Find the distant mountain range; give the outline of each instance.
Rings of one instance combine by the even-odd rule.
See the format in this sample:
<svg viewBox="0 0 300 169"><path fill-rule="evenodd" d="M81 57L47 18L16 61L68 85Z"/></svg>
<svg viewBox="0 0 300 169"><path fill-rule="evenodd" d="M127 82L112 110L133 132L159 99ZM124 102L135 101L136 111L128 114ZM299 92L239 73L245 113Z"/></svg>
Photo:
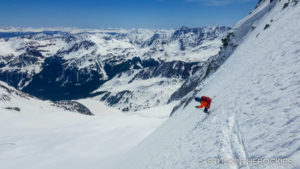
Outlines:
<svg viewBox="0 0 300 169"><path fill-rule="evenodd" d="M207 59L217 54L223 44L221 40L227 33L230 28L222 26L220 27L213 27L193 28L183 27L178 30L152 30L144 29L122 30L73 30L60 30L0 29L0 80L4 81L18 89L42 99L47 99L55 101L78 99L88 97L92 97L124 111L135 111L167 103L171 95L182 85L184 81L196 72Z"/></svg>

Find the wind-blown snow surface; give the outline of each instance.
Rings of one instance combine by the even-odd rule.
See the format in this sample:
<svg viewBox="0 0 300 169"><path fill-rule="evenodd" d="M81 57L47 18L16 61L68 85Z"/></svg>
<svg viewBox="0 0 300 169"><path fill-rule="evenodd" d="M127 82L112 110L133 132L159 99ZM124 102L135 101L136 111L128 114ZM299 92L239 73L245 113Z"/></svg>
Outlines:
<svg viewBox="0 0 300 169"><path fill-rule="evenodd" d="M106 168L117 161L120 156L137 144L168 118L172 105L165 106L151 110L140 111L135 114L124 113L106 106L102 103L90 99L78 100L83 104L90 109L95 116L88 116L64 110L50 105L50 102L37 99L17 91L0 81L0 165L0 169L18 169L22 168L39 169L81 169L86 168L93 169ZM156 110L162 110L165 114L160 112Z"/></svg>
<svg viewBox="0 0 300 169"><path fill-rule="evenodd" d="M276 5L266 1L248 17L236 25L237 29L260 11L265 11L265 15L253 23L257 27L245 36L243 41L224 64L218 70L203 83L203 87L198 95L216 96L212 102L211 114L207 116L200 109L195 109L196 103L192 102L184 108L177 110L172 117L138 146L132 150L128 156L121 164L121 168L140 169L154 169L161 168L165 169L228 168L280 168L284 169L291 168L296 169L300 168L300 91L300 4L290 2L287 8L283 9L284 4L289 1L281 1L273 1ZM269 160L275 158L292 160L292 164L284 165L277 164L261 165L224 164L210 165L210 159L221 159L225 160L242 159L252 160L256 158ZM267 29L266 24L270 25Z"/></svg>

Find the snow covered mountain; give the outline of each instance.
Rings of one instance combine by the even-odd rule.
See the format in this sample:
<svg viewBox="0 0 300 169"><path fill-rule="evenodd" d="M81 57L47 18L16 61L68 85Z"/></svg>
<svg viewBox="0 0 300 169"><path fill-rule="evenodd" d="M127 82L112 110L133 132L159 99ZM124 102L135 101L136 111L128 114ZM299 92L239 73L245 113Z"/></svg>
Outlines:
<svg viewBox="0 0 300 169"><path fill-rule="evenodd" d="M53 102L49 101L43 101L39 99L22 92L19 91L3 82L0 81L0 104L1 112L5 111L12 112L18 112L22 113L27 112L39 112L41 113L45 111L65 112L63 111L71 112L75 112L87 115L93 115L89 109L82 104L78 102L74 101L57 101Z"/></svg>
<svg viewBox="0 0 300 169"><path fill-rule="evenodd" d="M98 34L106 34L113 39L104 40L104 44L114 41L123 45L117 38L131 37L123 29L116 33L111 31L86 33L47 32L41 33L22 33L18 31L2 34L1 45L1 63L2 79L23 90L35 83L36 93L49 97L45 93L48 89L63 98L69 97L67 90L59 90L59 86L64 86L70 90L90 91L86 94L93 98L81 99L76 101L84 106L95 116L88 116L68 111L69 106L61 109L61 105L70 105L62 101L58 107L49 101L43 101L18 91L0 81L0 166L9 169L29 168L34 169L51 169L55 168L72 169L88 168L93 169L178 169L189 168L218 169L222 168L239 169L300 169L300 114L300 4L298 0L260 0L255 10L235 25L221 42L222 48L217 54L198 63L198 60L185 60L179 55L180 61L160 56L163 52L157 49L152 56L146 54L142 57L120 56L107 54L89 62L89 58L94 56L93 51L98 52L105 47L96 47L86 37L98 37ZM194 107L198 104L193 101L194 96L212 96L211 114L207 115ZM127 109L140 110L139 104L145 107L155 105L158 97L160 101L168 99L169 104L136 112L125 113L104 105L98 101L100 99L124 111L125 106L134 103ZM196 41L181 41L186 45L183 51L180 46L181 42L177 41L177 52L189 52L193 48L198 48ZM146 37L143 33L138 36L132 35L139 50L143 50L146 41L140 39L151 39L153 34ZM110 80L96 87L88 88L97 78ZM156 48L163 46L165 51L173 42L170 37L168 43L160 40ZM179 37L185 36L186 29L194 31L199 29L182 28ZM30 49L16 47L19 42L22 46L27 41ZM172 37L177 32L162 31ZM119 49L115 47L109 50L119 53ZM102 70L104 62L111 66ZM79 88L72 88L71 82L75 84ZM151 96L151 100L147 102L147 96ZM130 46L127 50L135 51ZM123 70L116 73L112 70ZM167 119L172 109L171 117ZM51 41L56 45L49 45ZM21 76L24 80L18 81ZM136 98L134 94L141 96Z"/></svg>
<svg viewBox="0 0 300 169"><path fill-rule="evenodd" d="M170 95L189 77L199 70L203 61L218 53L222 44L221 39L228 32L229 27L215 27L193 28L182 27L178 30L148 30L144 29L124 30L94 30L74 32L47 30L28 30L6 29L0 30L0 80L4 81L22 91L43 99L58 100L66 100L90 97L106 102L108 105L116 107L124 111L135 111L167 103Z"/></svg>
<svg viewBox="0 0 300 169"><path fill-rule="evenodd" d="M218 56L212 58L212 62L208 63L209 72L199 71L187 80L173 96L171 102L180 96L185 97L175 109L170 119L130 152L125 157L115 168L146 169L162 169L204 168L211 169L228 168L263 169L261 168L292 169L300 168L300 117L300 40L300 4L298 0L261 0L255 10L242 20L236 24L223 42L224 46ZM193 100L194 96L201 96L203 95L214 97L212 103L211 114L207 115L194 107L198 104Z"/></svg>

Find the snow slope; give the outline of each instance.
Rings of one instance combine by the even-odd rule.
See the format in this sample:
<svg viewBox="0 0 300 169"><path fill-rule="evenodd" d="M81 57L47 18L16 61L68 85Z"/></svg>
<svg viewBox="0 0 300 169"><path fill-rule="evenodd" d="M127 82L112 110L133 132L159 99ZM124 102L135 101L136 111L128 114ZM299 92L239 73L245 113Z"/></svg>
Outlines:
<svg viewBox="0 0 300 169"><path fill-rule="evenodd" d="M198 96L205 95L214 97L212 104L211 113L208 117L200 109L195 109L196 103L192 102L185 107L180 107L171 118L128 154L116 168L145 169L167 169L230 168L269 168L296 169L300 168L300 114L300 11L300 4L295 1L280 0L271 2L265 1L247 17L235 26L235 34L241 42L225 63L212 75L199 86ZM233 160L236 159L265 159L265 165L253 165L249 163L222 163L213 164L211 160ZM273 159L281 159L290 160L288 164L271 161ZM252 23L253 28L250 32L246 31L245 23ZM287 7L283 9L284 3L288 3Z"/></svg>
<svg viewBox="0 0 300 169"><path fill-rule="evenodd" d="M133 112L134 111L138 111L155 107L168 104L166 103L172 93L181 86L180 85L184 80L179 77L168 78L166 77L155 77L147 79L139 79L134 77L140 72L138 71L131 71L133 72L128 71L120 74L120 75L115 77L106 83L97 90L95 92L105 91L109 91L109 94L117 97L122 93L127 92L119 97L122 97L119 101L113 104L109 105L124 111L124 110ZM102 100L100 99L106 96L100 95L92 98L95 100Z"/></svg>
<svg viewBox="0 0 300 169"><path fill-rule="evenodd" d="M87 99L79 101L91 110L95 116L89 116L63 110L57 107L51 106L50 102L37 99L23 93L19 92L0 81L0 168L11 169L29 168L32 169L57 169L61 168L65 169L100 168L106 168L117 161L117 159L147 136L164 121L167 119L173 105L158 108L166 113L156 113L157 109L152 112L148 112L142 111L135 114L126 114L112 108L108 107L97 101Z"/></svg>

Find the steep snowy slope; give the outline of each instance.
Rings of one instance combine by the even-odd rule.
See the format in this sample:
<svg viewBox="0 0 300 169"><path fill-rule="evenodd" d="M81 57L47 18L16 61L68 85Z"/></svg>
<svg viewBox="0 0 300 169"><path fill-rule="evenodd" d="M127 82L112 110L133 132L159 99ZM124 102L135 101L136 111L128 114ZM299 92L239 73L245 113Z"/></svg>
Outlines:
<svg viewBox="0 0 300 169"><path fill-rule="evenodd" d="M197 96L205 95L215 97L212 102L211 114L207 116L201 110L195 109L197 103L193 101L179 107L167 122L160 127L138 146L129 153L122 163L115 168L146 169L180 169L187 168L192 169L205 168L209 169L216 168L249 168L253 169L270 168L295 169L300 167L300 114L300 32L300 2L284 0L274 1L262 1L256 10L236 25L234 29L235 38L240 39L240 42L225 63L213 74L198 87ZM247 159L246 163L234 163L238 159L243 160ZM264 165L259 162L250 160L263 160ZM189 93L186 97L192 97L194 93Z"/></svg>
<svg viewBox="0 0 300 169"><path fill-rule="evenodd" d="M80 169L87 168L91 169L106 168L117 161L119 157L138 143L168 118L168 114L172 110L172 105L161 107L158 110L163 110L166 114L158 113L156 109L151 112L142 111L135 114L126 114L105 105L97 101L86 99L78 101L87 107L95 116L89 116L68 111L51 105L51 102L37 99L18 91L2 82L0 84L0 169L18 169L22 168L39 169Z"/></svg>

